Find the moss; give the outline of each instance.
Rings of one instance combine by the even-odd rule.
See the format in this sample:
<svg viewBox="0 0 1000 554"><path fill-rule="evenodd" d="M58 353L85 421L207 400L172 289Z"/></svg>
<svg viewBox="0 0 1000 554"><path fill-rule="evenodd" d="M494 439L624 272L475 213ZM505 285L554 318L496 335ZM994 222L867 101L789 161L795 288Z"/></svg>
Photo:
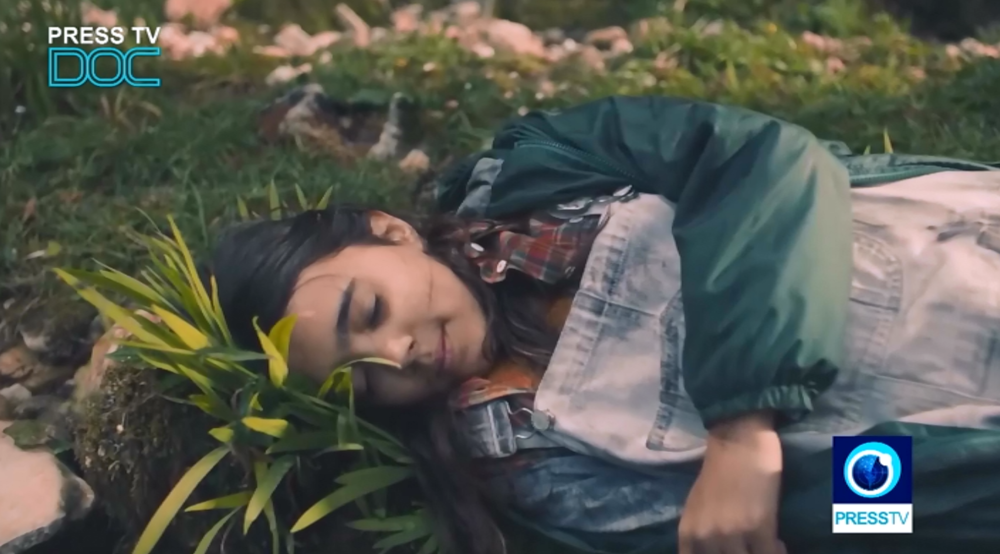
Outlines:
<svg viewBox="0 0 1000 554"><path fill-rule="evenodd" d="M206 432L214 423L196 408L168 400L157 392L156 373L123 365L109 368L104 377L101 392L85 400L79 415L75 452L88 482L94 489L104 510L124 532L122 548L130 548L162 501L177 481L192 464L217 446ZM179 515L165 535L157 552L191 552L219 514L211 512ZM239 490L245 481L246 472L227 457L196 492L197 497L206 499ZM267 543L254 534L244 541L241 533L231 533L226 543L237 551L251 554L268 552Z"/></svg>
<svg viewBox="0 0 1000 554"><path fill-rule="evenodd" d="M123 536L118 546L120 552L129 552L162 501L178 480L191 465L218 445L207 432L220 424L195 407L169 400L159 392L161 372L120 364L109 368L102 379L101 392L82 401L78 410L75 456L87 482L95 489L100 507ZM287 529L304 510L336 487L333 479L344 472L345 457L327 457L322 464L315 460L303 460L289 485L276 491L274 500L282 528ZM296 552L326 554L330 544L337 544L340 551L355 554L372 552L371 542L378 538L349 529L343 523L360 517L354 509L343 509L306 531L296 535ZM158 554L190 554L205 533L225 513L219 511L180 513L154 551ZM187 505L247 489L249 471L233 456L228 456L198 487ZM234 517L229 532L223 532L225 551L243 554L271 554L270 534L262 517L246 537L241 531L242 517Z"/></svg>

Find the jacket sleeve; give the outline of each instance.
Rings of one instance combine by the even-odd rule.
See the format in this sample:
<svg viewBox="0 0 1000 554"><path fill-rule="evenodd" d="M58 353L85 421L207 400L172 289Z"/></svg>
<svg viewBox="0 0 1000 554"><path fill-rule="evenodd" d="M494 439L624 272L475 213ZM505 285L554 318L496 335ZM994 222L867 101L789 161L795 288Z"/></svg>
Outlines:
<svg viewBox="0 0 1000 554"><path fill-rule="evenodd" d="M852 231L849 176L845 168L812 134L800 127L745 109L663 97L613 97L556 113L533 112L507 130L507 140L547 138L599 158L609 160L639 180L633 184L642 192L661 194L676 205L674 236L681 258L682 289L687 333L683 351L684 383L706 425L755 410L770 409L795 420L809 411L816 396L832 384L843 354L852 266Z"/></svg>

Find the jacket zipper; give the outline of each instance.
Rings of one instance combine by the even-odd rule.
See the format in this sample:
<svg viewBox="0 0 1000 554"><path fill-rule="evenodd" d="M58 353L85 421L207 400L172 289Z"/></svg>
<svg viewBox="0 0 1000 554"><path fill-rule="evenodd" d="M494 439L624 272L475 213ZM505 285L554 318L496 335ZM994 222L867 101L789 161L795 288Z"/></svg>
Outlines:
<svg viewBox="0 0 1000 554"><path fill-rule="evenodd" d="M519 140L515 144L515 149L520 148L528 148L532 147L541 148L560 153L570 157L578 161L601 170L609 171L634 183L642 182L638 176L602 157L596 156L583 151L557 142L534 139Z"/></svg>

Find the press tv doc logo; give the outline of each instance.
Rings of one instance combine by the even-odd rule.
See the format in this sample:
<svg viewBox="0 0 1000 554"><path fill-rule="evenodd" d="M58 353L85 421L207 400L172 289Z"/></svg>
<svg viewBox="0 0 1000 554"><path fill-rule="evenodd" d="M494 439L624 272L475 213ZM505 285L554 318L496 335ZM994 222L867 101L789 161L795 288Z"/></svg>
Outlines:
<svg viewBox="0 0 1000 554"><path fill-rule="evenodd" d="M904 436L853 436L833 438L833 533L912 533L912 437Z"/></svg>
<svg viewBox="0 0 1000 554"><path fill-rule="evenodd" d="M97 87L107 88L125 84L134 87L161 87L160 78L138 77L133 72L134 59L141 57L158 57L162 50L155 46L160 32L160 28L140 27L125 28L121 27L48 27L48 86L59 88L74 88L89 83ZM123 50L108 45L122 45L130 34L139 46ZM97 65L101 58L113 59L116 63L101 62L111 67L101 69L107 74L98 74ZM78 45L99 47L86 50ZM66 71L60 71L64 66Z"/></svg>

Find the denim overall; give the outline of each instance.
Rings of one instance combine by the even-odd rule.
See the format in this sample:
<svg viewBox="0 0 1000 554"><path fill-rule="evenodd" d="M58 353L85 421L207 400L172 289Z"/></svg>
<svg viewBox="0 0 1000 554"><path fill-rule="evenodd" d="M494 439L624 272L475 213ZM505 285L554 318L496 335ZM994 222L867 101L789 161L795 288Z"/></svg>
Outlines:
<svg viewBox="0 0 1000 554"><path fill-rule="evenodd" d="M615 550L637 549L652 542L669 543L704 452L706 432L684 388L681 355L685 333L678 252L670 234L674 211L670 203L656 195L628 195L612 201L590 200L590 210L606 210L606 224L594 244L573 305L535 399L530 429L512 425L501 399L474 409L465 434L490 457L505 457L523 449L558 448L566 455L542 458L502 478L514 488L517 510L551 535L570 543L581 534L611 539ZM847 345L848 361L833 386L818 398L810 415L779 430L788 465L802 456L829 448L832 436L857 434L881 422L899 421L981 428L1000 428L1000 171L943 171L878 186L852 189L854 222L854 266ZM579 214L580 205L557 207L554 213Z"/></svg>

